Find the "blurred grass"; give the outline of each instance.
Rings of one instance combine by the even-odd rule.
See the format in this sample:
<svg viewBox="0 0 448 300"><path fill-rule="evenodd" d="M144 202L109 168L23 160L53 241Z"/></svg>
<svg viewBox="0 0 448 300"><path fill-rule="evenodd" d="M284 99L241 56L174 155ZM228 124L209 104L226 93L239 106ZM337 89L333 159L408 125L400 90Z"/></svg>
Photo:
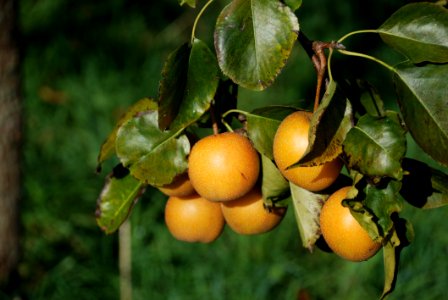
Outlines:
<svg viewBox="0 0 448 300"><path fill-rule="evenodd" d="M21 0L21 26L24 40L23 85L26 127L23 163L24 182L22 208L22 238L23 258L19 267L20 283L14 291L0 291L0 299L11 299L14 295L29 299L118 299L117 235L106 236L97 227L94 218L96 199L102 187L104 175L114 162L107 163L102 174L95 174L97 151L122 111L136 100L146 96L156 96L163 61L168 53L189 37L189 32L196 10L180 8L175 0L162 2L113 0L105 2L54 0ZM364 263L350 263L317 249L312 255L302 247L291 209L283 222L274 232L254 237L241 237L226 229L220 239L211 245L189 244L176 241L169 234L163 222L164 197L150 188L131 213L134 299L296 299L299 291L308 293L312 299L377 299L382 289L383 274L381 254ZM406 205L403 215L415 225L416 241L403 251L396 291L390 299L441 299L447 296L448 266L445 257L448 252L448 239L445 219L447 208L423 212ZM299 13L302 28L312 39L333 40L352 30L376 27L403 2L381 0L365 10L359 2L305 1ZM240 107L250 109L272 103L300 103L306 106L314 91L314 69L300 48L296 47L285 69L274 86L262 93L244 90L240 91ZM217 1L199 24L198 36L210 43L214 17L227 1ZM345 68L346 73L355 77L365 74L372 65L364 64L355 69ZM409 152L415 157L429 159L413 144ZM381 82L379 78L387 75L379 67L371 81ZM379 55L385 55L382 47L367 50ZM364 43L354 40L353 47L366 49ZM385 99L394 100L388 93Z"/></svg>

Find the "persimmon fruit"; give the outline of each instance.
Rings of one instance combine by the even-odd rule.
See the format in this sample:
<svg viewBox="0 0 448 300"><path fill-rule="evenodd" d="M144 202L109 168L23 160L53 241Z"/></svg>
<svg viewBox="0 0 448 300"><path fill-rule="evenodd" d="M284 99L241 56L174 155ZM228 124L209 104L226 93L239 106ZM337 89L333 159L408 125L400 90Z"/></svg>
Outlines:
<svg viewBox="0 0 448 300"><path fill-rule="evenodd" d="M210 201L196 194L185 197L178 197L172 196L168 198L165 208L165 222L169 231L176 239L187 242L193 242L210 243L217 239L221 234L225 224L224 218L219 203Z"/></svg>
<svg viewBox="0 0 448 300"><path fill-rule="evenodd" d="M255 188L238 199L221 203L222 211L227 225L236 233L244 235L253 235L267 232L275 228L282 220L286 211L286 207L274 207L270 209L265 208L263 198L259 188Z"/></svg>
<svg viewBox="0 0 448 300"><path fill-rule="evenodd" d="M312 113L304 111L296 111L285 118L280 124L276 132L273 143L273 154L275 163L284 177L294 184L310 191L320 191L330 186L336 180L339 175L343 165L339 157L321 165L306 167L289 167L300 160L305 153L309 143L308 135Z"/></svg>
<svg viewBox="0 0 448 300"><path fill-rule="evenodd" d="M320 224L322 235L327 244L332 251L344 259L352 261L364 261L374 256L381 247L381 243L374 241L367 232L352 215L349 208L342 205L342 201L346 198L347 194L351 187L349 185L338 190L331 195L323 205L320 215Z"/></svg>
<svg viewBox="0 0 448 300"><path fill-rule="evenodd" d="M226 132L208 136L201 139L192 147L189 157L188 166L188 175L193 186L199 195L211 201L227 201L239 198L251 190L257 181L259 175L260 167L259 156L248 138L238 133L232 132Z"/></svg>

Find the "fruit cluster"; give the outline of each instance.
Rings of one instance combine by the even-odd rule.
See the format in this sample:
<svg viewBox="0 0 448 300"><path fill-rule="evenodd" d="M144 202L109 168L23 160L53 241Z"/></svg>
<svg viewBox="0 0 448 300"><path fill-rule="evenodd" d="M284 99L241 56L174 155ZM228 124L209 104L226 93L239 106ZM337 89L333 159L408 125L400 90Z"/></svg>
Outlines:
<svg viewBox="0 0 448 300"><path fill-rule="evenodd" d="M200 140L192 147L188 161L188 172L178 177L173 183L159 188L164 193L169 196L165 210L166 225L173 236L181 241L209 243L218 238L226 224L237 233L246 235L263 233L271 230L279 224L285 215L286 207L275 207L266 208L260 188L257 183L260 176L260 164L259 155L248 138L236 132L226 132L209 136ZM337 179L343 166L342 161L338 158L323 164L309 167L293 166L304 155L309 143L308 135L312 113L303 111L296 111L285 118L278 127L273 142L273 154L275 163L283 176L291 183L312 192L319 192L331 186ZM349 208L341 204L351 187L346 186L333 193L323 205L320 216L320 226L322 235L331 250L347 260L358 261L365 260L373 256L382 245L372 240L365 229L360 225L352 215Z"/></svg>

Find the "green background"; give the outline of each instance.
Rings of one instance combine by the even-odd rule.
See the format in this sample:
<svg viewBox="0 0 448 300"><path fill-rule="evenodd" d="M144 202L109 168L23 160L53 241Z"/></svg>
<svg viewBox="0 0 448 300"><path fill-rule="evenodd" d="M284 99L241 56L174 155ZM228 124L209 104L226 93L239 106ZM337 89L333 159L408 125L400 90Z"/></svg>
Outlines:
<svg viewBox="0 0 448 300"><path fill-rule="evenodd" d="M100 146L123 111L134 102L143 97L156 97L163 63L168 53L190 38L191 27L199 8L180 7L175 0L155 2L146 0L75 1L63 0L20 0L20 25L23 50L23 99L25 118L25 139L23 159L23 198L21 202L22 244L22 259L19 266L19 278L0 292L0 299L79 299L119 299L119 287L117 234L106 236L97 226L95 220L96 200L102 187L104 177L115 161L105 163L103 174L95 174L97 154ZM227 228L217 241L208 245L182 243L171 237L163 222L164 196L150 188L136 206L132 214L132 267L134 299L297 299L299 294L308 294L311 299L378 299L383 285L383 263L381 254L364 263L346 262L334 255L317 249L312 254L302 248L292 208L276 231L258 236L238 236ZM416 239L402 254L397 285L390 299L441 299L448 294L446 285L448 278L446 220L447 208L421 212L407 204L402 214L414 224ZM376 28L405 2L382 0L370 2L307 0L297 13L301 27L310 39L326 41L335 40L353 30ZM314 96L315 72L302 48L296 46L285 68L273 86L262 92L240 90L239 107L247 110L273 103L309 105ZM364 76L377 86L391 109L395 103L389 73L374 63L338 56L332 67L348 77ZM366 52L390 62L402 59L384 48L376 34L350 39L346 45L361 52ZM196 36L213 47L213 25L219 12L227 2L220 0L212 4L198 24ZM410 142L408 155L429 161L419 148Z"/></svg>

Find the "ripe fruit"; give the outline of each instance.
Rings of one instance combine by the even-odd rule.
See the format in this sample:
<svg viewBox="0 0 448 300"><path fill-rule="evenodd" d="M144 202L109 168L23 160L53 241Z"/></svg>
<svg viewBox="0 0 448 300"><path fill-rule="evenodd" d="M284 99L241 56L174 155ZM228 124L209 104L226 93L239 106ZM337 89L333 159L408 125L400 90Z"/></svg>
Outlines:
<svg viewBox="0 0 448 300"><path fill-rule="evenodd" d="M185 173L178 176L174 179L172 183L159 187L158 188L161 192L168 196L184 197L187 196L191 195L196 192L195 191L188 177L188 173Z"/></svg>
<svg viewBox="0 0 448 300"><path fill-rule="evenodd" d="M192 184L198 194L207 199L213 201L228 201L238 198L242 196L252 189L258 178L260 166L258 154L248 139L240 134L232 132L226 132L205 137L197 142L192 148L189 158L189 169L188 173Z"/></svg>
<svg viewBox="0 0 448 300"><path fill-rule="evenodd" d="M345 259L353 261L361 261L366 260L373 256L380 248L381 244L372 240L366 231L352 215L348 207L344 207L341 203L345 198L351 186L340 189L331 195L324 204L320 216L320 226L323 237L333 252Z"/></svg>
<svg viewBox="0 0 448 300"><path fill-rule="evenodd" d="M273 151L274 159L281 173L292 183L310 191L320 191L330 186L337 179L342 167L342 163L338 158L330 162L321 165L309 167L296 167L288 169L287 168L298 161L304 154L308 146L308 133L312 114L310 112L298 111L286 117L281 123L276 132L273 143Z"/></svg>
<svg viewBox="0 0 448 300"><path fill-rule="evenodd" d="M196 194L182 198L173 196L168 199L165 208L165 222L171 234L178 240L189 242L196 242L209 243L217 239L220 235L223 229L225 223L219 203L209 201Z"/></svg>
<svg viewBox="0 0 448 300"><path fill-rule="evenodd" d="M254 188L248 193L238 199L221 203L223 214L227 224L237 233L245 235L250 235L264 233L269 231L276 227L284 217L286 211L286 207L273 208L271 212L264 208L262 194L258 188Z"/></svg>

